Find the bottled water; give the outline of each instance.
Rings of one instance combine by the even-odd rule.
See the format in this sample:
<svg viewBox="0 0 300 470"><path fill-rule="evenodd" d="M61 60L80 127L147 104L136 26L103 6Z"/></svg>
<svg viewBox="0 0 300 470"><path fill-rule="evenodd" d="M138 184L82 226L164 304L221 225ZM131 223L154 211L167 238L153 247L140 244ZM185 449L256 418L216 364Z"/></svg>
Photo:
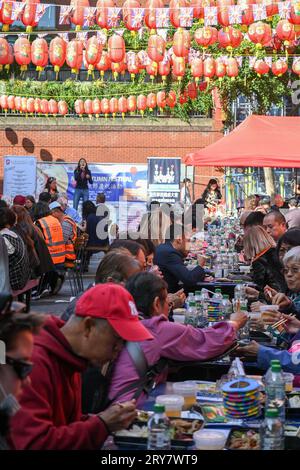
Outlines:
<svg viewBox="0 0 300 470"><path fill-rule="evenodd" d="M195 300L194 294L193 293L189 293L187 298L186 301L186 305L187 309L188 309L190 302L194 302Z"/></svg>
<svg viewBox="0 0 300 470"><path fill-rule="evenodd" d="M221 307L224 319L229 319L231 314L232 314L232 305L229 299L229 295L223 295L223 298L221 303Z"/></svg>
<svg viewBox="0 0 300 470"><path fill-rule="evenodd" d="M212 298L214 300L212 301L217 301L221 302L223 298L223 296L221 290L222 289L216 288Z"/></svg>
<svg viewBox="0 0 300 470"><path fill-rule="evenodd" d="M237 283L234 289L234 298L237 300L245 300L246 298L246 288L244 284L241 284Z"/></svg>
<svg viewBox="0 0 300 470"><path fill-rule="evenodd" d="M268 408L265 414L265 418L261 426L260 430L260 434L261 450L284 450L284 426L282 422L279 417L279 410L275 408Z"/></svg>
<svg viewBox="0 0 300 470"><path fill-rule="evenodd" d="M171 449L170 424L169 420L165 413L165 409L164 405L154 404L154 415L149 419L148 424L148 433L147 450L167 450Z"/></svg>
<svg viewBox="0 0 300 470"><path fill-rule="evenodd" d="M196 302L195 301L191 301L190 303L189 301L189 306L186 312L185 317L185 325L191 325L195 327L199 326L198 325L198 317L197 313Z"/></svg>
<svg viewBox="0 0 300 470"><path fill-rule="evenodd" d="M271 363L271 371L268 371L265 377L266 408L274 408L278 409L279 413L279 417L284 423L285 419L285 402L286 398L285 389L285 383L280 363Z"/></svg>

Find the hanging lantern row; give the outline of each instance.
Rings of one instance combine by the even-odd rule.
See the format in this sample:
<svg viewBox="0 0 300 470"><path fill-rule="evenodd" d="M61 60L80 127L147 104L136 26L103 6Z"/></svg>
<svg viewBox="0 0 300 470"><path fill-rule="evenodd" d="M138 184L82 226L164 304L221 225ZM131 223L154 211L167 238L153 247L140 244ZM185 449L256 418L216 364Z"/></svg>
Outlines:
<svg viewBox="0 0 300 470"><path fill-rule="evenodd" d="M268 19L284 10L285 15L292 24L300 25L300 8L299 3L277 2L270 0L223 0L170 0L169 7L165 8L163 0L147 0L144 8L139 0L126 0L120 8L114 0L98 0L95 8L91 7L89 0L71 0L70 5L59 5L59 24L75 24L77 32L85 26L89 27L95 25L107 30L118 26L122 17L124 26L134 34L144 25L152 31L162 27L166 27L170 24L176 28L192 26L194 20L204 23L204 21L212 21L209 23L227 27L233 24L242 24L248 26L258 19ZM41 5L39 0L23 0L19 2L7 1L3 0L0 10L0 21L3 25L3 30L7 31L12 23L17 19L21 20L29 33L36 26L43 15L48 5Z"/></svg>
<svg viewBox="0 0 300 470"><path fill-rule="evenodd" d="M18 112L21 114L32 115L34 114L50 116L49 115L55 116L59 115L64 116L68 113L68 107L66 102L62 100L58 101L51 99L49 100L37 98L29 98L17 96L8 95L0 95L0 107L6 114L8 111L13 112Z"/></svg>

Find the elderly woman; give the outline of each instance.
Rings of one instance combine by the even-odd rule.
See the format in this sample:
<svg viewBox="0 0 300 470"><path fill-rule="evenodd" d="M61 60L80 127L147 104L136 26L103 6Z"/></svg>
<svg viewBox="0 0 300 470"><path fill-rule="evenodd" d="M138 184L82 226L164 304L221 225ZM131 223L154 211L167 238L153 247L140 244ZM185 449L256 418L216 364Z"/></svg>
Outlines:
<svg viewBox="0 0 300 470"><path fill-rule="evenodd" d="M281 272L281 266L276 251L276 244L270 235L266 232L262 226L253 226L248 229L244 237L244 250L245 258L251 261L252 269L252 274L253 280L257 285L260 292L260 297L263 298L263 290L266 285L280 292L284 292L286 287L284 278Z"/></svg>
<svg viewBox="0 0 300 470"><path fill-rule="evenodd" d="M298 246L300 246L300 229L298 228L292 228L290 229L284 233L278 241L277 246L277 251L280 262L283 263L283 259L286 253L292 248Z"/></svg>

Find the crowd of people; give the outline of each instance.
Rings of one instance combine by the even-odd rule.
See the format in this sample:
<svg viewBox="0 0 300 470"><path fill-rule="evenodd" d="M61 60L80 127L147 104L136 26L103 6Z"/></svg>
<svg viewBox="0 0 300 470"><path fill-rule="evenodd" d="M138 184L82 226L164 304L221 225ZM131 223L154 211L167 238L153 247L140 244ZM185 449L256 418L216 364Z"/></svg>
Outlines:
<svg viewBox="0 0 300 470"><path fill-rule="evenodd" d="M66 195L60 194L53 178L47 179L47 191L41 192L38 202L30 196L16 196L11 207L0 200L0 303L0 340L6 343L6 365L0 367L0 448L27 449L100 449L111 432L127 428L136 419L137 409L144 402L154 383L166 382L169 361L204 361L224 353L237 339L237 333L247 322L247 313L238 310L225 320L202 329L173 322L172 310L184 306L187 292L195 290L198 282L211 282L213 278L205 268L205 258L199 258L199 265L190 271L184 263L192 235L199 230L195 208L203 199L196 201L187 209L192 217L185 219L186 212L167 211L165 206L153 202L140 222L139 234L115 232L113 241L109 236L109 219L105 226L106 239L98 240L97 224L109 215L97 216L97 206L86 197L86 183L92 176L82 158L77 167L76 201L83 197L82 217L75 208L69 207ZM286 349L281 351L253 342L239 349L241 354L256 355L261 369L267 368L271 359L279 358L284 369L300 375L300 366L292 363L291 356L297 346L295 342L300 335L300 227L297 209L290 200L288 214L283 216L279 206L266 209L265 204L257 200L250 209L246 207L239 217L244 235L235 239L236 248L244 262L251 265L251 276L257 288L247 287L250 310L256 311L261 305L268 306L262 319L253 321L257 330L282 318L286 319L285 332ZM57 293L62 285L65 273L76 260L76 239L88 236L89 256L98 250L104 251L94 278L86 290L72 300L61 317L24 312L24 305L11 301L36 280L36 297ZM206 208L215 207L221 197L217 182L211 180L204 196ZM95 204L105 204L105 196L100 193ZM136 357L142 358L143 372L137 363ZM277 311L271 310L273 305L279 306Z"/></svg>

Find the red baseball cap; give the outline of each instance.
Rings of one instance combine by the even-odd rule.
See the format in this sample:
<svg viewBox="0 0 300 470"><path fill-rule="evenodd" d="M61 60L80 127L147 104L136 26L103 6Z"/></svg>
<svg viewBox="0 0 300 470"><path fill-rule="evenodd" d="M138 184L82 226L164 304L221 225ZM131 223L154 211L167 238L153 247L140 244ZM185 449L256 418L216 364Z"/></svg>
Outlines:
<svg viewBox="0 0 300 470"><path fill-rule="evenodd" d="M22 195L16 195L13 200L13 204L15 205L19 205L24 206L26 201L26 197Z"/></svg>
<svg viewBox="0 0 300 470"><path fill-rule="evenodd" d="M117 284L110 283L99 284L87 290L76 303L75 311L75 315L82 317L88 316L101 319L106 319L121 338L127 341L141 341L153 339L153 337L140 321L138 317L138 312L132 296L125 288Z"/></svg>

